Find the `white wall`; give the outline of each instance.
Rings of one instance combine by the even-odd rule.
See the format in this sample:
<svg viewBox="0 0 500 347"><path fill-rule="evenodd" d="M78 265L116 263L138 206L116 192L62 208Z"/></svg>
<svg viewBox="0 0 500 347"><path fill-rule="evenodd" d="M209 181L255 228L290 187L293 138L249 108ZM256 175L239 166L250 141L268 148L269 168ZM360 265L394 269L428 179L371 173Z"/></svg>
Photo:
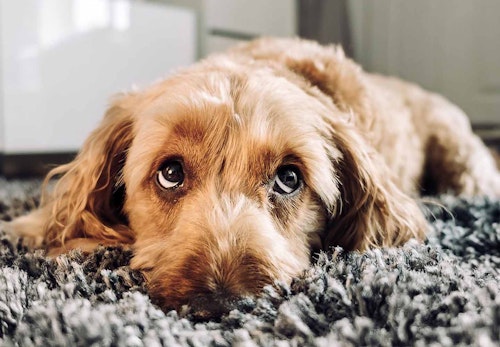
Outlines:
<svg viewBox="0 0 500 347"><path fill-rule="evenodd" d="M6 153L62 152L76 150L101 118L106 107L108 98L115 93L129 89L134 85L144 86L171 72L175 68L192 63L196 58L197 41L195 13L185 8L169 6L158 2L119 0L0 0L0 150Z"/></svg>
<svg viewBox="0 0 500 347"><path fill-rule="evenodd" d="M440 0L401 1L397 0L349 0L352 33L355 58L368 70L398 76L418 83L431 90L441 93L463 108L475 124L500 124L500 0Z"/></svg>

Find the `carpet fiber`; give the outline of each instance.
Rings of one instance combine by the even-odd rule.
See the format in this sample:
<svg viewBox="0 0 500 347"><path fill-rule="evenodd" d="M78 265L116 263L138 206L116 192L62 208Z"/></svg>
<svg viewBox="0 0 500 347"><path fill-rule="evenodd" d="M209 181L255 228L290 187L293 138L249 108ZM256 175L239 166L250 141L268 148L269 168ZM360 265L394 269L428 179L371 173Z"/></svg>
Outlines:
<svg viewBox="0 0 500 347"><path fill-rule="evenodd" d="M426 244L410 242L402 248L374 250L361 254L334 249L331 253L319 255L317 263L289 286L283 285L266 289L261 298L246 300L240 308L213 322L194 322L188 308L182 312L163 312L150 301L140 274L129 269L130 253L112 248L102 248L87 257L77 252L51 260L46 259L41 251L32 252L2 237L0 248L0 345L13 346L210 346L292 346L379 345L456 346L465 345L498 346L500 339L500 201L478 198L466 200L445 196L438 200L446 209L432 205L426 207L433 227ZM34 207L39 197L39 181L7 181L0 178L0 219L8 220Z"/></svg>

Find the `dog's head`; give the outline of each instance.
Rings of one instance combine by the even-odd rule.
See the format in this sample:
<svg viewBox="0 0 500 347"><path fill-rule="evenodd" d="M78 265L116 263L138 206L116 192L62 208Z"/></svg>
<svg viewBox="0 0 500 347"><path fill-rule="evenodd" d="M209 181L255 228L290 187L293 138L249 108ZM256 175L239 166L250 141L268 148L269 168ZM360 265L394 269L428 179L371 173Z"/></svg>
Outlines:
<svg viewBox="0 0 500 347"><path fill-rule="evenodd" d="M313 85L309 79L278 64L241 61L235 58L219 57L183 72L142 92L122 96L114 102L101 124L88 139L77 158L71 163L55 170L52 175L62 174L49 201L52 216L47 225L47 241L50 247L60 247L62 243L76 247L90 240L133 244L134 254L132 266L145 272L152 293L166 307L176 307L188 303L204 307L209 311L217 310L238 297L257 293L262 287L275 281L288 282L308 266L312 251L337 245L360 250L373 246L397 244L420 232L421 222L416 204L396 188L383 164L358 133L349 114L341 110L332 99Z"/></svg>

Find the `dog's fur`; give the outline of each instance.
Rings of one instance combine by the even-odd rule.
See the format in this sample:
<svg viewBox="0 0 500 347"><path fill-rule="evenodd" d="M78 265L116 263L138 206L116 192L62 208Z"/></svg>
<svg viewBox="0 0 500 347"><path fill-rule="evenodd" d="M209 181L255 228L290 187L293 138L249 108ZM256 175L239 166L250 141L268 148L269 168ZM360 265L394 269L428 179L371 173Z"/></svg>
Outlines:
<svg viewBox="0 0 500 347"><path fill-rule="evenodd" d="M455 106L441 97L399 80L366 73L344 55L339 47L324 47L312 42L296 39L260 39L211 57L143 91L122 95L113 102L100 125L89 137L75 160L52 171L46 179L59 178L54 190L43 199L40 209L11 223L9 228L36 247L45 246L53 256L77 247L89 251L98 245L129 244L134 252L132 266L143 271L148 281L151 292L166 307L178 307L186 303L208 305L255 293L275 280L288 282L308 266L312 251L339 245L349 250L401 245L411 238L422 239L428 226L415 199L421 192L500 195L500 176L493 159L484 145L471 131L467 117ZM287 196L273 191L274 178L279 167L290 165L299 169L303 182L296 192ZM185 178L182 185L173 189L161 189L156 178L162 163L173 158L183 163Z"/></svg>

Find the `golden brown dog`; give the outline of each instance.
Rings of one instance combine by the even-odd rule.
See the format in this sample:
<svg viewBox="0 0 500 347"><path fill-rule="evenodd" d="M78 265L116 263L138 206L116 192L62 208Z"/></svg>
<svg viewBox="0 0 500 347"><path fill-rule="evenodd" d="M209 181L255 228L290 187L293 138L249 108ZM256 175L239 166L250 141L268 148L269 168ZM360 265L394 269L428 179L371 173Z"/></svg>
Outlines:
<svg viewBox="0 0 500 347"><path fill-rule="evenodd" d="M427 224L414 198L425 188L441 193L500 195L500 175L491 156L480 140L472 133L466 116L456 107L441 97L399 80L368 74L346 57L339 47L324 47L312 42L295 39L260 39L211 57L143 91L122 95L113 102L100 125L89 137L75 160L52 171L47 178L59 178L54 190L44 198L40 209L11 223L9 228L36 247L46 247L52 255L76 248L90 251L98 245L126 244L133 248L132 266L144 272L153 296L159 298L163 307L178 307L187 303L212 311L227 309L236 298L257 293L264 285L279 281L288 282L308 266L312 251L339 245L349 250L401 245L410 238L423 239Z"/></svg>

